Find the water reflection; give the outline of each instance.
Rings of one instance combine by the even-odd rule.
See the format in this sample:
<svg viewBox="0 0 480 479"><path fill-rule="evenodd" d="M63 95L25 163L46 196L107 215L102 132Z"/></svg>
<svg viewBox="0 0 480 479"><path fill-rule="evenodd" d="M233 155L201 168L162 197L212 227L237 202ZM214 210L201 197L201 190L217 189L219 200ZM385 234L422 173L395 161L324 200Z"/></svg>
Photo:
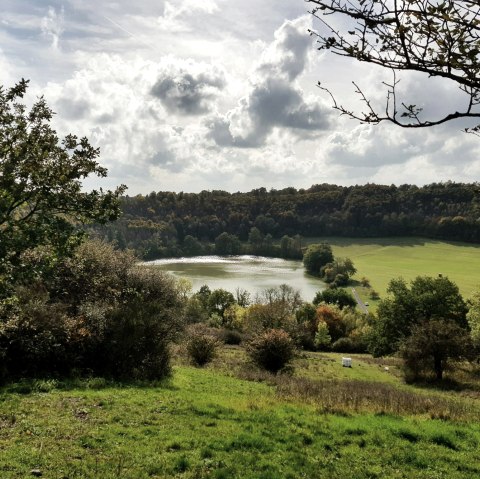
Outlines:
<svg viewBox="0 0 480 479"><path fill-rule="evenodd" d="M211 289L224 288L234 293L237 288L245 289L253 295L266 289L283 284L287 284L299 290L304 300L311 301L317 291L325 287L324 283L313 277L306 275L301 261L243 255L244 256L205 256L185 258L172 258L152 261L144 264L157 267L169 272L178 277L187 278L192 282L194 291L198 290L202 285L207 284Z"/></svg>

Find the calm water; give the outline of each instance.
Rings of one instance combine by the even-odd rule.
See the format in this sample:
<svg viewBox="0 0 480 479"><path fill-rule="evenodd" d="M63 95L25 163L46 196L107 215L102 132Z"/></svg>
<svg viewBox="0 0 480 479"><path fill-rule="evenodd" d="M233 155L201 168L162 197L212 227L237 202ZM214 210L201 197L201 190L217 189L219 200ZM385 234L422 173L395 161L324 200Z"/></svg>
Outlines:
<svg viewBox="0 0 480 479"><path fill-rule="evenodd" d="M187 278L193 283L193 291L197 291L202 285L207 284L211 289L222 288L234 293L237 287L247 290L253 295L266 289L283 284L287 284L299 290L303 299L307 301L312 301L317 291L324 288L324 283L317 279L306 275L301 261L251 256L203 256L201 257L164 259L147 262L146 265L153 265L171 273L180 278Z"/></svg>

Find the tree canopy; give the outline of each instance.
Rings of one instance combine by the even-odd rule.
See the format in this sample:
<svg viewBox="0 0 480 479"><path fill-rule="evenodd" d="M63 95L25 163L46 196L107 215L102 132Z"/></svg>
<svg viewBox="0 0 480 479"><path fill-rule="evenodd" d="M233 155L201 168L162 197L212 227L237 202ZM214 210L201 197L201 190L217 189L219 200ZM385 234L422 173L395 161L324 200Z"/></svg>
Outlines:
<svg viewBox="0 0 480 479"><path fill-rule="evenodd" d="M391 295L380 302L377 309L378 319L374 324L370 351L377 356L389 354L399 349L401 343L411 335L413 327L421 323L432 321L449 321L466 330L469 326L466 319L467 307L458 289L457 285L444 276L437 278L418 276L411 282L410 286L401 278L391 280L387 292Z"/></svg>
<svg viewBox="0 0 480 479"><path fill-rule="evenodd" d="M383 112L375 108L357 83L353 83L366 108L364 112L356 112L338 103L332 94L334 108L345 114L362 122L377 124L385 120L406 128L428 127L458 118L480 118L480 112L477 107L480 101L480 4L476 1L392 0L306 0L309 4L313 4L312 15L320 21L319 30L310 32L318 38L319 50L329 50L335 54L390 69L392 73L391 83L385 83L387 90L386 106ZM457 109L435 118L423 118L421 106L397 101L397 86L399 82L396 71L407 70L424 73L429 77L440 77L454 82L464 94L465 103ZM469 130L475 132L480 131L480 125ZM320 86L330 94L329 90Z"/></svg>
<svg viewBox="0 0 480 479"><path fill-rule="evenodd" d="M26 251L39 246L49 246L54 255L62 255L69 251L82 235L79 225L91 222L104 223L119 216L118 198L126 189L122 185L114 191L93 190L88 192L82 191L82 180L92 174L104 178L108 171L96 162L100 151L92 146L86 138L79 138L74 135L67 135L61 142L50 124L54 113L48 106L44 98L40 97L29 110L21 101L27 91L28 81L22 79L17 85L8 89L0 88L0 292L21 273L21 256Z"/></svg>

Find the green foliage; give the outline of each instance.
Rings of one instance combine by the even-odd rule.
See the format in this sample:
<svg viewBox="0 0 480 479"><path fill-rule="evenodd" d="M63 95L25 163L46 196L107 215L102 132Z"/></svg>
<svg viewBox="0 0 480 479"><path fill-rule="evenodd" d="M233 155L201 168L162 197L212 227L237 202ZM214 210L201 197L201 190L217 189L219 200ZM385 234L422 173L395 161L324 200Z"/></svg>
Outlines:
<svg viewBox="0 0 480 479"><path fill-rule="evenodd" d="M480 352L480 291L477 291L468 301L469 310L467 314L467 318L471 333L472 341Z"/></svg>
<svg viewBox="0 0 480 479"><path fill-rule="evenodd" d="M207 304L208 310L210 314L217 314L223 319L225 311L232 305L235 303L235 299L232 293L220 288L212 291L208 298Z"/></svg>
<svg viewBox="0 0 480 479"><path fill-rule="evenodd" d="M295 353L295 347L294 342L288 333L281 329L269 329L252 339L247 345L247 353L253 362L261 368L273 373L277 373L284 368L293 360Z"/></svg>
<svg viewBox="0 0 480 479"><path fill-rule="evenodd" d="M329 333L329 329L327 323L324 321L318 321L317 331L314 340L315 347L320 350L328 349L331 344L331 337Z"/></svg>
<svg viewBox="0 0 480 479"><path fill-rule="evenodd" d="M472 358L473 347L469 333L452 320L433 319L416 325L412 328L411 334L404 342L401 349L401 353L404 361L406 378L409 382L428 377L433 373L437 380L442 380L444 371L449 360L467 359Z"/></svg>
<svg viewBox="0 0 480 479"><path fill-rule="evenodd" d="M322 268L329 263L333 262L333 255L332 250L330 245L326 243L319 244L309 245L304 255L303 262L306 269L308 273L316 276L320 276Z"/></svg>
<svg viewBox="0 0 480 479"><path fill-rule="evenodd" d="M341 309L346 307L350 307L355 308L357 303L355 299L349 292L344 289L340 288L328 288L324 290L317 292L313 301L313 305L318 305L323 302L329 304L336 304Z"/></svg>
<svg viewBox="0 0 480 479"><path fill-rule="evenodd" d="M349 258L335 258L335 260L326 264L326 265L321 268L320 273L321 278L326 282L332 284L336 286L346 286L348 283L350 277L354 275L357 271L351 259Z"/></svg>
<svg viewBox="0 0 480 479"><path fill-rule="evenodd" d="M189 358L192 363L197 366L204 366L213 360L216 354L219 343L216 337L211 334L203 325L198 324L191 327L187 330L186 349Z"/></svg>
<svg viewBox="0 0 480 479"><path fill-rule="evenodd" d="M435 278L418 276L411 283L410 288L403 279L395 279L391 281L388 290L390 297L385 299L380 302L377 310L378 320L373 324L372 337L370 349L374 355L379 356L391 353L397 350L403 340L410 336L412 327L423 322L433 320L443 320L452 321L462 328L467 328L466 316L467 308L457 286L446 277L439 277Z"/></svg>
<svg viewBox="0 0 480 479"><path fill-rule="evenodd" d="M55 131L50 126L53 113L42 96L29 110L19 101L26 93L28 82L22 79L16 86L6 90L0 87L0 228L2 236L0 244L0 298L8 294L14 284L23 279L28 280L40 272L26 269L22 261L22 253L41 245L49 245L52 261L70 254L83 235L78 225L82 223L103 223L117 218L119 214L118 196L126 189L122 186L113 191L104 192L100 189L89 192L82 191L82 180L92 174L104 178L108 171L97 163L99 150L91 146L87 139L69 135L60 142Z"/></svg>
<svg viewBox="0 0 480 479"><path fill-rule="evenodd" d="M0 329L0 354L3 358L4 375L13 377L57 374L64 375L76 371L81 373L87 371L100 375L122 378L160 378L168 374L170 365L168 345L182 327L182 304L175 284L172 278L157 270L136 266L134 258L128 253L114 251L112 246L98 242L86 242L79 247L72 258L65 258L58 262L58 267L52 275L42 281L29 284L17 289L16 302L4 311Z"/></svg>
<svg viewBox="0 0 480 479"><path fill-rule="evenodd" d="M236 255L242 253L242 246L240 241L237 236L233 235L223 232L219 236L215 238L215 253L221 255Z"/></svg>
<svg viewBox="0 0 480 479"><path fill-rule="evenodd" d="M447 182L418 187L414 185L390 186L370 184L345 187L325 184L314 185L307 189L295 189L273 190L259 194L257 190L232 194L222 191L203 191L199 193L186 193L160 192L121 198L123 216L115 223L95 227L96 233L108 240L116 240L120 249L133 248L137 255L145 259L191 254L189 235L201 243L203 254L214 254L214 240L224 232L236 236L251 253L301 259L304 240L299 235L310 238L335 236L365 238L390 237L390 242L395 243L391 238L401 236L416 236L473 242L480 242L480 225L477 221L480 190L479 184L462 184ZM341 255L353 258L362 274L377 278L377 265L384 268L384 263L378 258L372 266L367 262L371 257L354 258L354 252L347 251ZM273 239L273 245L266 250L264 241L269 233ZM253 243L246 243L253 227L257 229L252 236ZM389 256L391 249L384 249L380 256ZM408 256L417 252L411 250L402 253ZM436 273L436 263L429 274ZM391 279L391 269L384 283ZM268 220L256 221L261 215ZM378 240L370 241L375 248ZM411 243L418 244L414 238ZM375 287L380 288L376 280Z"/></svg>

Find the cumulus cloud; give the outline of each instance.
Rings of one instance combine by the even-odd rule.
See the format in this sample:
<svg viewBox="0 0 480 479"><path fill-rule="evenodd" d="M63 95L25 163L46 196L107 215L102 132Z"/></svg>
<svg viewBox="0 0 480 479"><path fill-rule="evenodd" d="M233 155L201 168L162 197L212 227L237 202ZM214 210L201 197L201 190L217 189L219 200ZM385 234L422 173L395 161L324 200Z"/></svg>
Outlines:
<svg viewBox="0 0 480 479"><path fill-rule="evenodd" d="M184 64L174 63L165 66L151 90L151 94L160 100L166 109L170 112L182 115L199 115L207 112L212 109L212 101L225 86L226 82L224 73L220 70L207 64L196 64L191 61Z"/></svg>
<svg viewBox="0 0 480 479"><path fill-rule="evenodd" d="M217 11L218 7L215 0L181 0L172 2L168 1L165 2L163 16L158 17L158 24L160 27L169 31L182 32L190 30L190 28L184 18L199 12L204 13L211 14Z"/></svg>
<svg viewBox="0 0 480 479"><path fill-rule="evenodd" d="M269 136L275 128L282 128L300 137L306 137L315 133L326 130L329 126L329 111L315 97L307 98L296 80L305 70L311 45L311 41L306 33L310 21L306 16L292 21L286 21L275 33L275 39L264 51L258 64L252 73L250 81L251 85L248 94L240 100L236 107L223 116L217 116L208 120L207 124L210 130L210 137L219 147L259 147L265 144Z"/></svg>

